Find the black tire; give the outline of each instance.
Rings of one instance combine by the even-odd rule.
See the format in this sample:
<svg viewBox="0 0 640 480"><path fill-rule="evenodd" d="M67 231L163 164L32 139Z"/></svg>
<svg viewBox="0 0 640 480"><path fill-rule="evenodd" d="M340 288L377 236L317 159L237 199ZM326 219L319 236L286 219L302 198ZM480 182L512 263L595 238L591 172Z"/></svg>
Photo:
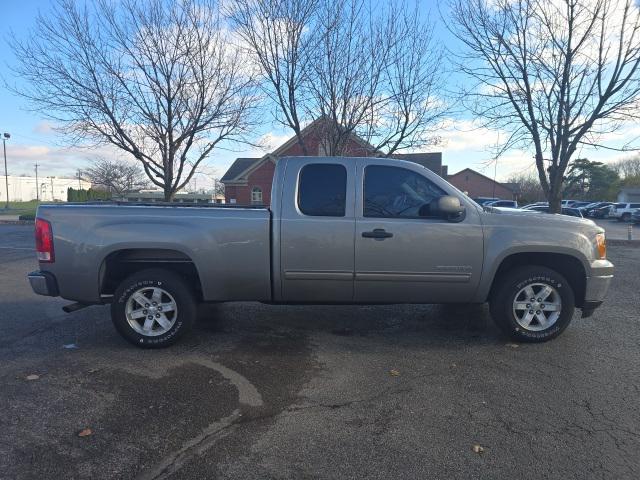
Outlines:
<svg viewBox="0 0 640 480"><path fill-rule="evenodd" d="M191 329L197 314L197 304L193 294L181 277L171 271L160 269L148 269L135 273L123 280L115 291L114 300L111 306L111 317L117 331L129 342L141 348L162 348L171 345ZM132 296L137 293L147 296L153 293L153 288L160 288L164 291L161 302L166 301L176 306L175 314L167 309L167 312L157 312L155 306L151 306L151 297L148 308L154 311L144 309L144 313L155 313L155 315L163 315L162 319L173 323L168 329L153 320L152 330L153 334L144 334L134 328L127 317L127 305ZM143 308L138 301L131 304L139 309ZM140 329L143 329L142 321L150 317L143 317L139 325Z"/></svg>
<svg viewBox="0 0 640 480"><path fill-rule="evenodd" d="M508 337L520 342L544 342L552 339L561 334L571 321L575 310L575 299L572 287L561 274L549 268L542 266L526 266L513 269L496 280L498 282L494 289L490 303L490 312L495 323ZM548 327L537 331L524 328L519 322L513 307L518 295L525 287L536 284L545 284L556 290L552 295L559 295L561 302L560 313L555 321ZM544 324L534 319L536 324L532 325L533 329L542 328ZM552 315L552 312L542 313L546 316ZM519 314L524 316L528 313L524 311Z"/></svg>
<svg viewBox="0 0 640 480"><path fill-rule="evenodd" d="M628 222L631 218L631 214L629 213L624 213L621 217L621 221L626 222Z"/></svg>

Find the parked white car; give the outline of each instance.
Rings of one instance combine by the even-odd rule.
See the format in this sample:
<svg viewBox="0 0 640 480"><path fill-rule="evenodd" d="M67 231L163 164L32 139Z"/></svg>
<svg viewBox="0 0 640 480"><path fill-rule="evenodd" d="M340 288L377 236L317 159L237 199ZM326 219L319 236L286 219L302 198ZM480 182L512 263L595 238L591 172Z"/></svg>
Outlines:
<svg viewBox="0 0 640 480"><path fill-rule="evenodd" d="M484 206L497 207L502 207L518 209L518 205L517 201L513 200L496 200L498 201L493 201L485 203Z"/></svg>
<svg viewBox="0 0 640 480"><path fill-rule="evenodd" d="M633 214L635 210L640 208L640 202L636 203L616 203L610 207L609 217L617 219L619 221L630 221Z"/></svg>

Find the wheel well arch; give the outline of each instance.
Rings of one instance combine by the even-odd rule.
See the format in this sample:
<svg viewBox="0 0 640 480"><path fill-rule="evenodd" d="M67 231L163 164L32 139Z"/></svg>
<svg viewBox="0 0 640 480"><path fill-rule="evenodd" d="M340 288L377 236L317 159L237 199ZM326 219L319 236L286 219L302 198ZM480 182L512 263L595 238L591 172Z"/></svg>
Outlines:
<svg viewBox="0 0 640 480"><path fill-rule="evenodd" d="M127 248L111 252L102 261L99 272L99 289L100 295L112 295L122 280L136 272L152 268L159 268L171 271L184 278L198 299L202 300L202 286L199 273L191 257L183 252L174 249L152 248Z"/></svg>
<svg viewBox="0 0 640 480"><path fill-rule="evenodd" d="M540 252L522 252L509 255L502 260L498 268L494 274L488 298L492 297L495 289L503 276L514 268L522 266L540 265L551 269L559 273L564 276L571 286L575 297L575 303L577 307L582 307L584 303L586 288L586 273L585 268L581 260L571 255L567 254Z"/></svg>

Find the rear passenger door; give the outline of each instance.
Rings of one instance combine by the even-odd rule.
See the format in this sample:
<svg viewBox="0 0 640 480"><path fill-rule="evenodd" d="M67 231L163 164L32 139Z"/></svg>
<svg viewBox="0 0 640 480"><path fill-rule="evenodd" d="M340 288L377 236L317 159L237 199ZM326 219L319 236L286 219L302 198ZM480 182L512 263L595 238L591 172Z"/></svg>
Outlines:
<svg viewBox="0 0 640 480"><path fill-rule="evenodd" d="M353 298L355 220L354 216L355 164L354 159L312 159L308 158L288 158L281 202L280 242L282 297L284 301L297 302L351 302Z"/></svg>

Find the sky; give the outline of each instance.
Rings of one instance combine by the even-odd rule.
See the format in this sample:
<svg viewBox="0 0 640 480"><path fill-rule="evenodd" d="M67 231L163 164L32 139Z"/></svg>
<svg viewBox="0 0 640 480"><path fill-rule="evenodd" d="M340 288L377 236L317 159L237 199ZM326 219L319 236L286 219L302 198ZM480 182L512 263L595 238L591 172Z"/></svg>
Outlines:
<svg viewBox="0 0 640 480"><path fill-rule="evenodd" d="M95 149L71 147L67 138L53 129L54 125L37 112L30 111L27 101L6 88L5 83L20 87L22 81L12 75L10 68L16 59L7 43L7 37L25 38L34 26L38 11L45 13L51 9L52 0L23 0L19 1L2 0L2 18L0 28L0 133L9 132L11 136L6 145L9 175L34 175L35 164L39 163L39 176L74 176L80 170L90 165L92 160L99 156L106 157L121 155L112 147L102 147ZM499 132L477 127L472 118L463 116L448 119L445 128L436 133L442 138L442 143L427 150L443 152L443 163L449 167L449 173L454 173L464 168L470 167L499 180L505 180L512 174L534 169L534 163L530 151L510 151L498 160L498 164L492 163L492 148L499 138ZM277 147L291 136L290 132L270 121L271 116L266 114L264 123L256 129L256 138L266 147L262 148L251 147L237 148L233 151L217 149L213 152L191 184L192 188L211 188L214 176L220 178L236 157L260 156ZM630 153L624 153L603 149L585 149L577 154L592 160L609 162L628 157ZM640 134L640 127L630 125L609 139L609 145L615 146ZM455 45L455 40L440 23L436 21L436 35L443 44Z"/></svg>

